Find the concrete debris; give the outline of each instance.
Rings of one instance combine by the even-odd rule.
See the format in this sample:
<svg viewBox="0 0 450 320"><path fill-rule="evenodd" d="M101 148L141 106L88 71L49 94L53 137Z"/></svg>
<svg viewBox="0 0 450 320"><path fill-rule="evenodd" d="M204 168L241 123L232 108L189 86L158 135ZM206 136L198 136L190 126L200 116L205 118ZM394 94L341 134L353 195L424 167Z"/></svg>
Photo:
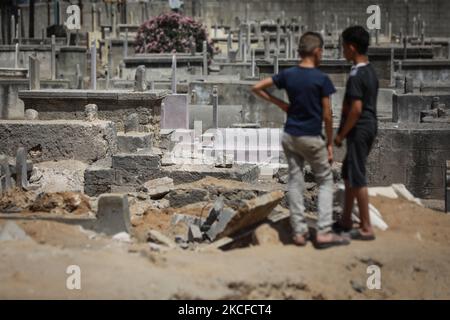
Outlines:
<svg viewBox="0 0 450 320"><path fill-rule="evenodd" d="M191 242L201 242L203 239L203 234L201 231L199 226L194 224L192 224L189 226L188 235L188 241Z"/></svg>
<svg viewBox="0 0 450 320"><path fill-rule="evenodd" d="M205 222L206 220L203 218L195 216L176 213L172 215L171 224L174 225L178 224L178 223L182 222L188 225L194 224L192 225L202 226Z"/></svg>
<svg viewBox="0 0 450 320"><path fill-rule="evenodd" d="M206 236L207 236L209 240L214 241L219 238L222 233L224 233L225 230L232 219L236 214L236 211L232 210L233 209L226 208L217 216L216 221L212 224L211 224L209 228L206 232Z"/></svg>
<svg viewBox="0 0 450 320"><path fill-rule="evenodd" d="M158 244L166 246L173 249L177 247L177 244L172 240L171 239L160 232L156 230L150 230L148 233L148 241Z"/></svg>
<svg viewBox="0 0 450 320"><path fill-rule="evenodd" d="M171 190L164 198L170 201L170 206L174 208L179 208L191 204L208 200L208 191L201 189L194 188L190 189L179 189Z"/></svg>
<svg viewBox="0 0 450 320"><path fill-rule="evenodd" d="M132 241L130 235L126 232L120 232L116 234L111 238L114 240L121 242L128 243L132 243Z"/></svg>
<svg viewBox="0 0 450 320"><path fill-rule="evenodd" d="M206 232L217 219L219 215L222 211L224 207L224 200L223 196L219 196L216 200L213 207L210 211L206 220L202 226L201 225L201 230Z"/></svg>
<svg viewBox="0 0 450 320"><path fill-rule="evenodd" d="M140 191L145 192L154 200L158 200L162 198L172 190L173 190L175 186L174 185L173 179L172 179L168 177L164 177L162 178L150 180L144 183L139 189Z"/></svg>
<svg viewBox="0 0 450 320"><path fill-rule="evenodd" d="M228 236L264 221L285 195L282 191L274 191L250 200L244 201L244 205L236 211L226 208L219 214L215 222L211 225L210 229L206 232L206 236L212 241L224 237Z"/></svg>
<svg viewBox="0 0 450 320"><path fill-rule="evenodd" d="M38 111L37 111L33 109L28 109L26 110L25 111L25 120L38 120L39 118L39 116Z"/></svg>

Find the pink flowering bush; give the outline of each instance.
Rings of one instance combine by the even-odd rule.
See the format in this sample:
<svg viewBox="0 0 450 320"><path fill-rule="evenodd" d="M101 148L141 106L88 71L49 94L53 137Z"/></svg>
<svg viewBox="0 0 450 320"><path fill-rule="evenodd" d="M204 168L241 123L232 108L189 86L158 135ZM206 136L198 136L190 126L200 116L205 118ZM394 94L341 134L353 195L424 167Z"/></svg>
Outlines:
<svg viewBox="0 0 450 320"><path fill-rule="evenodd" d="M196 44L196 51L202 51L203 41L208 41L208 37L205 27L201 23L197 22L190 17L184 16L178 13L170 12L172 13L162 14L145 22L139 27L136 39L135 53L185 53L190 52L190 48L191 38ZM208 51L211 56L213 52L212 45L208 42Z"/></svg>

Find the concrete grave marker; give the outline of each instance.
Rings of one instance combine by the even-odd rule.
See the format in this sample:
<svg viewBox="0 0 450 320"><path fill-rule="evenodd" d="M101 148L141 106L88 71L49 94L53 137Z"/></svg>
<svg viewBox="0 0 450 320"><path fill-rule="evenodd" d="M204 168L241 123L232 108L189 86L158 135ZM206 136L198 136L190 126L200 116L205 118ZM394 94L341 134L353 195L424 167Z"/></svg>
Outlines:
<svg viewBox="0 0 450 320"><path fill-rule="evenodd" d="M161 106L161 129L189 129L189 119L188 100L188 96L185 94L175 94L166 96L163 101L164 105Z"/></svg>
<svg viewBox="0 0 450 320"><path fill-rule="evenodd" d="M270 36L268 32L266 31L264 34L264 59L266 60L270 59Z"/></svg>
<svg viewBox="0 0 450 320"><path fill-rule="evenodd" d="M205 41L203 41L202 53L203 57L203 75L208 75L208 59L207 42Z"/></svg>
<svg viewBox="0 0 450 320"><path fill-rule="evenodd" d="M52 80L56 80L56 40L55 35L52 35L51 38L51 78Z"/></svg>
<svg viewBox="0 0 450 320"><path fill-rule="evenodd" d="M98 232L101 232L110 235L114 235L120 232L125 232L130 233L131 228L129 207L127 195L119 194L104 194L99 197L98 202L97 220L93 228Z"/></svg>
<svg viewBox="0 0 450 320"><path fill-rule="evenodd" d="M227 39L227 62L231 62L231 58L232 44L232 35L231 30L228 34ZM450 50L449 51L450 53Z"/></svg>
<svg viewBox="0 0 450 320"><path fill-rule="evenodd" d="M14 68L19 68L19 58L20 50L19 43L16 43L15 46L14 64Z"/></svg>
<svg viewBox="0 0 450 320"><path fill-rule="evenodd" d="M96 90L96 47L96 42L94 38L91 43L90 53L91 57L90 56L91 62L91 79L90 77L91 84L91 88L92 90Z"/></svg>
<svg viewBox="0 0 450 320"><path fill-rule="evenodd" d="M123 56L125 59L128 55L128 28L125 28L125 36L123 44Z"/></svg>
<svg viewBox="0 0 450 320"><path fill-rule="evenodd" d="M136 68L135 79L135 86L134 90L138 92L142 92L146 90L147 88L145 78L145 73L146 69L144 65L141 65Z"/></svg>
<svg viewBox="0 0 450 320"><path fill-rule="evenodd" d="M77 89L83 89L83 75L81 71L80 64L76 64L76 80L77 86L76 84Z"/></svg>
<svg viewBox="0 0 450 320"><path fill-rule="evenodd" d="M256 67L255 54L255 50L253 47L251 50L251 77L254 78L256 77Z"/></svg>
<svg viewBox="0 0 450 320"><path fill-rule="evenodd" d="M16 158L16 187L20 189L26 190L28 188L27 171L27 153L25 148L23 147L19 147L17 151Z"/></svg>
<svg viewBox="0 0 450 320"><path fill-rule="evenodd" d="M177 61L176 54L173 54L172 57L172 65L171 84L171 90L173 94L176 94L177 92Z"/></svg>
<svg viewBox="0 0 450 320"><path fill-rule="evenodd" d="M279 59L278 55L275 55L273 58L274 70L274 74L278 74L279 72Z"/></svg>
<svg viewBox="0 0 450 320"><path fill-rule="evenodd" d="M238 40L238 50L241 62L243 59L243 53L242 49L243 41L243 36L242 27L243 26L239 25Z"/></svg>
<svg viewBox="0 0 450 320"><path fill-rule="evenodd" d="M218 118L218 88L215 84L215 86L213 86L212 97L213 115L213 128L218 128L219 119Z"/></svg>
<svg viewBox="0 0 450 320"><path fill-rule="evenodd" d="M29 58L29 84L30 90L39 90L40 88L40 63L36 56L34 55L30 55Z"/></svg>

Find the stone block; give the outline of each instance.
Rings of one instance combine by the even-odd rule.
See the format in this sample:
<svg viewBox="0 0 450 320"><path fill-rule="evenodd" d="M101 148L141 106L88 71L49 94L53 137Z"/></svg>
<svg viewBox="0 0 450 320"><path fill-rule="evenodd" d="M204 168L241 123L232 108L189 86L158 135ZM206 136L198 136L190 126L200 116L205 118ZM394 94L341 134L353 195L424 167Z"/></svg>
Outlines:
<svg viewBox="0 0 450 320"><path fill-rule="evenodd" d="M115 173L111 166L111 161L105 161L102 163L96 163L87 168L84 173L84 191L87 195L92 196L97 196L103 193L108 193L112 191L111 186L115 181Z"/></svg>
<svg viewBox="0 0 450 320"><path fill-rule="evenodd" d="M118 132L117 137L118 152L123 153L134 153L142 149L151 150L152 147L153 133L148 133L130 132L128 133Z"/></svg>
<svg viewBox="0 0 450 320"><path fill-rule="evenodd" d="M227 179L248 182L254 182L258 179L260 170L257 165L244 164L242 165L235 165L231 168L215 168L214 165L176 165L165 167L163 167L161 172L164 176L168 176L178 183L186 183L200 180L208 176L209 176L221 179Z"/></svg>
<svg viewBox="0 0 450 320"><path fill-rule="evenodd" d="M139 189L141 191L145 192L153 199L159 199L163 197L168 193L174 188L174 184L173 179L166 177L150 180L144 183Z"/></svg>
<svg viewBox="0 0 450 320"><path fill-rule="evenodd" d="M15 156L16 151L18 147L25 147L28 151L28 158L35 162L72 159L90 163L109 156L116 152L117 147L116 132L114 124L108 121L103 121L89 122L73 120L55 120L49 121L37 120L32 122L9 120L0 120L0 153L4 153L11 157Z"/></svg>
<svg viewBox="0 0 450 320"><path fill-rule="evenodd" d="M191 242L199 242L203 240L203 234L201 231L199 226L194 224L192 224L189 226L188 235L188 241Z"/></svg>
<svg viewBox="0 0 450 320"><path fill-rule="evenodd" d="M121 169L126 171L131 170L135 170L139 171L142 170L155 169L159 169L161 165L161 161L159 156L152 153L145 149L144 151L136 153L123 153L117 154L112 157L112 167L115 169Z"/></svg>

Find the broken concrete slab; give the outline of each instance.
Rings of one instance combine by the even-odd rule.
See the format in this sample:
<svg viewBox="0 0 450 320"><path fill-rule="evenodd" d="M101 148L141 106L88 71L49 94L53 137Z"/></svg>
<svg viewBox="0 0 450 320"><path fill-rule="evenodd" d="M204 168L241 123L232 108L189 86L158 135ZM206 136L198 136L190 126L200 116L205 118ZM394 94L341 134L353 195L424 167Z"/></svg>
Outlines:
<svg viewBox="0 0 450 320"><path fill-rule="evenodd" d="M217 220L206 233L208 237L212 241L219 238L228 236L264 221L284 197L284 192L280 191L274 191L253 199L244 201L243 206L237 211L232 211L225 209L222 211Z"/></svg>
<svg viewBox="0 0 450 320"><path fill-rule="evenodd" d="M188 225L194 224L200 226L204 224L205 220L204 218L199 217L191 215L175 213L175 214L172 215L171 224L174 225L175 225L181 222L186 223L184 224Z"/></svg>
<svg viewBox="0 0 450 320"><path fill-rule="evenodd" d="M179 208L187 205L208 200L208 191L203 189L192 188L188 189L175 189L170 191L164 198L169 201L171 207L175 208Z"/></svg>
<svg viewBox="0 0 450 320"><path fill-rule="evenodd" d="M157 244L161 244L173 249L177 247L177 244L172 240L158 231L156 230L150 230L148 233L148 241L153 242Z"/></svg>
<svg viewBox="0 0 450 320"><path fill-rule="evenodd" d="M216 220L224 208L224 200L223 196L219 196L216 200L206 219L204 224L200 227L202 231L207 231Z"/></svg>
<svg viewBox="0 0 450 320"><path fill-rule="evenodd" d="M199 226L194 224L192 224L189 226L188 235L188 241L191 242L199 242L203 241L203 234L201 231Z"/></svg>
<svg viewBox="0 0 450 320"><path fill-rule="evenodd" d="M111 236L121 232L131 233L130 213L128 203L128 199L126 195L118 194L104 194L99 197L98 202L97 219L93 227L97 232L101 232Z"/></svg>
<svg viewBox="0 0 450 320"><path fill-rule="evenodd" d="M225 208L217 218L216 220L209 228L205 233L207 237L210 241L214 241L222 236L227 236L225 235L224 234L226 229L228 225L236 214L236 211L233 210L229 208Z"/></svg>
<svg viewBox="0 0 450 320"><path fill-rule="evenodd" d="M172 179L168 177L162 177L164 178L153 179L146 182L139 188L139 190L148 194L152 199L156 199L157 200L162 198L163 197L172 190L173 190L175 186L174 185L173 179Z"/></svg>

